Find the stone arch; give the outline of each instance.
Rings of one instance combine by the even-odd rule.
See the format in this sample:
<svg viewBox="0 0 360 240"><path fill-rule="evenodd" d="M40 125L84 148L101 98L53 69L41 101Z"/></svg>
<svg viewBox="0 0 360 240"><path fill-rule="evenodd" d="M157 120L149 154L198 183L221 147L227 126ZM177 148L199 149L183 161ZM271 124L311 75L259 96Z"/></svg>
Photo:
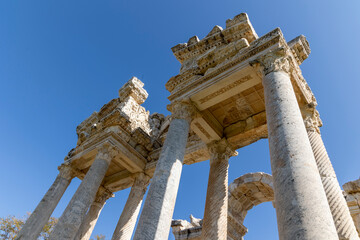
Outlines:
<svg viewBox="0 0 360 240"><path fill-rule="evenodd" d="M247 212L255 206L265 202L269 202L274 200L274 196L272 176L268 174L260 172L255 173L249 173L242 176L234 180L229 186L228 213L228 239L241 239L247 232L247 228L243 224L245 218L247 214Z"/></svg>
<svg viewBox="0 0 360 240"><path fill-rule="evenodd" d="M262 172L255 173L248 173L234 180L229 186L228 209L228 240L236 240L241 239L246 234L248 230L243 224L243 223L248 211L255 206L265 202L269 202L274 200L274 196L272 176ZM176 240L200 240L202 225L202 219L197 219L191 216L191 221L189 222L185 220L172 220L172 226L173 232Z"/></svg>

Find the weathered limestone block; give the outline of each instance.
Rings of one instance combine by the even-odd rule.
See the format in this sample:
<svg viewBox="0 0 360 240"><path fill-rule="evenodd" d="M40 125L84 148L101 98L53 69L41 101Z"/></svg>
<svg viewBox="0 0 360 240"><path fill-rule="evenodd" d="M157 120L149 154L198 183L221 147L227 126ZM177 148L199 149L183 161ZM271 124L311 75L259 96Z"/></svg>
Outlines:
<svg viewBox="0 0 360 240"><path fill-rule="evenodd" d="M189 222L185 220L173 220L171 225L172 229L174 235L176 240L190 240L188 239L195 240L201 240L201 234L203 221L190 215L190 222Z"/></svg>
<svg viewBox="0 0 360 240"><path fill-rule="evenodd" d="M67 164L63 164L57 168L61 171L50 188L36 208L24 225L21 230L16 239L31 240L36 240L40 234L43 228L46 224L57 205L71 181L75 174L73 168Z"/></svg>
<svg viewBox="0 0 360 240"><path fill-rule="evenodd" d="M227 239L228 197L228 161L230 157L236 155L236 153L228 143L225 138L221 140L213 142L208 145L208 148L211 156L210 159L210 168L206 200L204 218L202 234L202 238L211 240L222 239Z"/></svg>
<svg viewBox="0 0 360 240"><path fill-rule="evenodd" d="M82 223L88 209L92 202L94 201L96 193L103 179L111 161L115 154L116 154L112 148L109 143L105 143L99 149L94 161L91 166L82 182L75 193L67 207L61 216L58 222L50 236L49 240L72 240L76 235L79 228Z"/></svg>
<svg viewBox="0 0 360 240"><path fill-rule="evenodd" d="M135 233L134 240L145 240L152 239L160 240L167 239L169 232L179 184L185 151L186 144L188 136L190 123L193 113L193 106L187 103L180 102L172 104L171 109L173 113L173 119L170 125L154 174L139 222Z"/></svg>
<svg viewBox="0 0 360 240"><path fill-rule="evenodd" d="M141 206L143 199L145 193L150 180L150 177L143 173L138 173L134 175L135 179L128 198L115 230L112 237L112 240L130 240L133 233L137 218L140 211Z"/></svg>
<svg viewBox="0 0 360 240"><path fill-rule="evenodd" d="M353 220L359 235L360 237L360 179L358 179L358 180L345 183L343 186L345 198L351 214Z"/></svg>
<svg viewBox="0 0 360 240"><path fill-rule="evenodd" d="M101 212L108 199L114 196L111 192L106 189L102 187L100 187L97 193L94 201L91 205L83 222L80 227L76 237L75 236L74 240L89 240L94 229Z"/></svg>
<svg viewBox="0 0 360 240"><path fill-rule="evenodd" d="M260 61L264 69L264 74L263 83L264 89L269 142L270 148L271 165L274 183L275 201L277 215L279 235L279 239L322 239L327 240L334 239L338 239L337 234L312 150L298 105L288 72L290 67L286 54L286 49L278 49L262 57Z"/></svg>

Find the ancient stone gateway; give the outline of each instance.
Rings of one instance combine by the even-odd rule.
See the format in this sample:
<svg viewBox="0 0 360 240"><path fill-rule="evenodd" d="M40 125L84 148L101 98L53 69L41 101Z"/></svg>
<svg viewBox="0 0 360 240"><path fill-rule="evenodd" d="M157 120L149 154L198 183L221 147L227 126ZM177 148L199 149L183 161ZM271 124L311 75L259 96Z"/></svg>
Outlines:
<svg viewBox="0 0 360 240"><path fill-rule="evenodd" d="M135 240L167 239L169 232L183 164L192 164L210 159L210 169L202 231L202 239L228 239L228 160L237 150L262 138L268 138L269 142L275 202L280 239L359 239L349 211L321 138L319 128L322 124L316 109L316 101L298 66L309 56L310 48L304 36L300 36L288 42L284 39L281 29L277 28L259 38L245 13L227 20L225 30L216 25L204 39L199 40L197 36L191 37L188 42L171 48L174 54L181 64L180 72L166 83L171 103L168 108L172 114L165 117L161 114L151 114L141 106L148 96L141 81L135 77L129 80L119 91L119 97L112 100L84 121L77 127L78 145L70 151L64 162L59 168L60 173L19 234L18 239L36 239L72 179L77 176L82 182L60 218L51 235L50 240L88 239L105 202L114 192L131 187L131 192L112 239L130 239L148 183L151 182L134 236Z"/></svg>

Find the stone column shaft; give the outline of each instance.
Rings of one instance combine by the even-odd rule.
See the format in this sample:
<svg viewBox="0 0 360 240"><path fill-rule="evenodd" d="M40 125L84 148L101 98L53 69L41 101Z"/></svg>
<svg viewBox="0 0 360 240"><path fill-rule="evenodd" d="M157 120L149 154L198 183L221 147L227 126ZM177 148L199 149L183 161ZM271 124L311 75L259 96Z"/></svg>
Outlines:
<svg viewBox="0 0 360 240"><path fill-rule="evenodd" d="M136 176L128 198L112 237L112 240L130 240L133 233L136 222L141 206L146 189L150 179L147 175L141 173Z"/></svg>
<svg viewBox="0 0 360 240"><path fill-rule="evenodd" d="M107 143L102 148L98 150L98 153L95 159L87 173L82 182L75 193L70 202L61 216L58 222L50 236L49 240L72 240L74 239L90 205L94 201L96 193L103 179L111 161L112 157L112 153Z"/></svg>
<svg viewBox="0 0 360 240"><path fill-rule="evenodd" d="M58 168L60 172L56 178L54 182L38 205L26 222L17 236L16 240L36 240L40 234L42 230L47 223L50 217L57 205L70 183L74 175L72 168L68 165L63 164Z"/></svg>
<svg viewBox="0 0 360 240"><path fill-rule="evenodd" d="M168 238L178 189L179 185L185 151L189 130L191 115L184 105L179 103L173 106L175 111L174 118L171 122L156 168L140 218L137 228L135 232L134 240L163 240Z"/></svg>
<svg viewBox="0 0 360 240"><path fill-rule="evenodd" d="M108 199L114 195L109 191L101 187L100 187L96 195L94 202L92 203L84 220L80 227L76 237L75 236L74 240L89 240L94 229L101 212L107 200Z"/></svg>
<svg viewBox="0 0 360 240"><path fill-rule="evenodd" d="M334 170L321 137L319 130L314 128L308 128L307 132L321 178L323 185L328 201L338 235L340 240L359 240L358 234L351 216L350 212L343 194L338 181Z"/></svg>
<svg viewBox="0 0 360 240"><path fill-rule="evenodd" d="M202 228L202 239L210 240L227 239L228 192L228 161L230 156L234 154L234 151L229 146L226 140L224 138L223 140L209 144L208 147L211 156L210 159L210 168L206 200L204 218Z"/></svg>
<svg viewBox="0 0 360 240"><path fill-rule="evenodd" d="M272 173L273 175L275 200L279 234L279 240L301 239L304 240L333 240L338 239L332 217L314 157L293 88L288 73L290 66L284 49L280 49L266 55L260 60L264 68L264 76L263 81L269 141Z"/></svg>

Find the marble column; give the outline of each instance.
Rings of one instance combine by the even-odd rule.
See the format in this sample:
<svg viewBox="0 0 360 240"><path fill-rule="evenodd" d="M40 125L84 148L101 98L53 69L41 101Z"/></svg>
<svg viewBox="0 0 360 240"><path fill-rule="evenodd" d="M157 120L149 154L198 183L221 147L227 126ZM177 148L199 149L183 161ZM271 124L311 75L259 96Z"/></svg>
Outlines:
<svg viewBox="0 0 360 240"><path fill-rule="evenodd" d="M99 149L94 161L91 166L77 190L63 213L50 236L49 240L73 240L84 218L89 207L94 200L97 191L103 179L111 161L115 153L113 148L111 147L109 143L104 143Z"/></svg>
<svg viewBox="0 0 360 240"><path fill-rule="evenodd" d="M112 237L112 240L130 240L132 236L138 215L140 210L144 195L146 191L150 178L150 177L143 173L136 173L134 176L134 182L131 189L129 196L123 210L119 220Z"/></svg>
<svg viewBox="0 0 360 240"><path fill-rule="evenodd" d="M232 150L226 139L221 139L223 140L213 142L207 145L210 155L210 168L207 191L206 201L202 229L202 234L201 239L212 240L227 239L227 226L228 204L228 161L230 157L236 155L236 152Z"/></svg>
<svg viewBox="0 0 360 240"><path fill-rule="evenodd" d="M291 69L289 56L285 49L278 49L268 53L259 59L264 71L263 85L264 90L269 142L271 163L273 178L275 201L279 234L279 240L299 239L305 240L333 240L338 239L337 234L330 210L325 193L304 124L289 74Z"/></svg>
<svg viewBox="0 0 360 240"><path fill-rule="evenodd" d="M75 236L74 240L89 240L94 229L101 212L106 202L109 198L115 196L110 191L102 187L100 187L97 193L94 201L91 205L83 222L80 227L76 237Z"/></svg>
<svg viewBox="0 0 360 240"><path fill-rule="evenodd" d="M305 113L305 125L310 142L318 168L322 182L333 218L338 235L340 240L359 240L358 234L345 199L336 176L335 172L323 142L319 129L322 125L319 115L315 107L311 107L304 111Z"/></svg>
<svg viewBox="0 0 360 240"><path fill-rule="evenodd" d="M154 173L139 221L137 228L135 232L134 240L161 240L168 239L174 208L179 185L185 151L193 109L192 104L181 102L177 102L170 105L173 119L170 124L166 139L162 148L160 156Z"/></svg>
<svg viewBox="0 0 360 240"><path fill-rule="evenodd" d="M70 183L75 174L74 170L72 168L69 164L63 164L58 167L59 173L54 182L38 205L24 225L19 233L16 238L18 240L36 240L39 236L43 228L47 223L50 217L57 205Z"/></svg>

